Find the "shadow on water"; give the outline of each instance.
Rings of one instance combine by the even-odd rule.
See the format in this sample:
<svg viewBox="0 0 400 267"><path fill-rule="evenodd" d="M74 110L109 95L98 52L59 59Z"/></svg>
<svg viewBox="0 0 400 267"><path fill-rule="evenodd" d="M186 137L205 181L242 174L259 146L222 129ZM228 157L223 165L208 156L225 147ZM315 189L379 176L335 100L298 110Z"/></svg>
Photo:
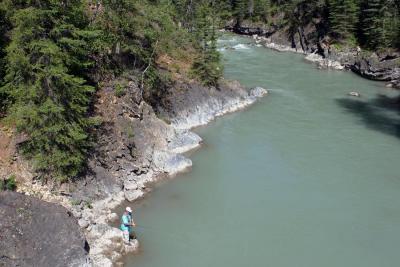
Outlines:
<svg viewBox="0 0 400 267"><path fill-rule="evenodd" d="M359 99L342 98L336 100L339 105L348 111L358 116L365 125L369 128L390 135L400 138L400 96L395 96L395 97L383 95L379 95L372 99L367 101Z"/></svg>

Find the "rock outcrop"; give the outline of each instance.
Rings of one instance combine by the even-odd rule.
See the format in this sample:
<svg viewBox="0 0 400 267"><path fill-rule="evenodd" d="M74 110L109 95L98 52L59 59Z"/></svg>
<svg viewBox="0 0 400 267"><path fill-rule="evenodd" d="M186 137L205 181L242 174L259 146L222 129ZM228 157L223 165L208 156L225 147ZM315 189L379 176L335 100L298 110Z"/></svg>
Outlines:
<svg viewBox="0 0 400 267"><path fill-rule="evenodd" d="M259 87L253 89L249 91L245 90L239 83L234 81L228 82L224 81L219 88L206 88L197 84L187 84L183 83L177 84L171 92L164 97L164 104L157 107L159 112L170 119L172 125L175 129L186 130L208 123L216 118L225 114L239 110L254 103L256 99L262 97L267 94L267 90Z"/></svg>
<svg viewBox="0 0 400 267"><path fill-rule="evenodd" d="M350 70L363 77L372 80L388 82L389 87L400 88L400 53L393 51L387 51L383 53L365 53L358 47L344 47L339 50L334 46L329 44L329 39L324 32L319 29L318 24L301 27L291 36L287 36L287 29L283 28L279 29L275 26L257 25L252 25L252 23L246 23L241 26L233 25L228 25L225 29L239 34L252 36L256 43L277 51L284 52L291 52L300 53L306 55L305 59L318 65L319 68L326 68L342 70Z"/></svg>
<svg viewBox="0 0 400 267"><path fill-rule="evenodd" d="M400 54L397 58L388 60L383 60L379 59L377 55L373 53L373 55L367 58L357 58L349 67L352 71L366 78L373 80L390 82L397 83L400 81Z"/></svg>
<svg viewBox="0 0 400 267"><path fill-rule="evenodd" d="M76 218L62 206L38 200L38 199L18 193L5 191L0 193L0 265L9 267L16 266L63 266L91 266L88 255L90 249L82 232L81 232Z"/></svg>

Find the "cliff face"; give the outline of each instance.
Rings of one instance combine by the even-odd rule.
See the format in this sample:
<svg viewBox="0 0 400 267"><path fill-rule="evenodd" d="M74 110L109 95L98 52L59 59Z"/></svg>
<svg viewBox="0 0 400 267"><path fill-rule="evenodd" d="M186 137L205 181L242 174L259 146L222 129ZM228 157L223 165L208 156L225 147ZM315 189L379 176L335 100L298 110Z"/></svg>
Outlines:
<svg viewBox="0 0 400 267"><path fill-rule="evenodd" d="M0 192L0 266L87 266L90 264L88 256L89 248L84 236L79 229L76 218L62 206L41 201L35 198L18 193L12 192Z"/></svg>
<svg viewBox="0 0 400 267"><path fill-rule="evenodd" d="M69 192L74 199L91 200L107 197L123 190L126 198L131 201L142 196L146 189L143 179L147 181L149 177L166 174L170 175L183 170L191 166L191 161L180 154L201 145L201 138L188 130L193 127L206 124L218 116L237 110L250 104L263 95L263 91L258 91L261 95L251 94L237 82L228 82L224 81L219 89L205 87L197 83L178 81L163 94L160 100L151 106L143 97L136 81L132 79L118 80L111 81L98 92L98 98L95 111L103 123L97 130L98 141L90 161L90 173L82 180L70 185ZM115 96L115 86L119 83L125 84L123 95Z"/></svg>

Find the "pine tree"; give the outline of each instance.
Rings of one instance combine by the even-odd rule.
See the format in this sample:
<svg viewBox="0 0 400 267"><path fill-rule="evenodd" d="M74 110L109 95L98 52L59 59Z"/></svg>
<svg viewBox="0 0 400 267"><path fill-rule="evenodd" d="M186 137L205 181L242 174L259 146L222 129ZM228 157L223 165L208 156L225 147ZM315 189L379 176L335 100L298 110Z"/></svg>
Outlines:
<svg viewBox="0 0 400 267"><path fill-rule="evenodd" d="M88 150L90 146L88 133L93 124L87 113L94 88L88 85L82 74L90 64L85 52L90 50L90 38L94 37L88 32L78 28L87 23L81 1L76 0L67 2L51 1L37 1L32 4L28 1L12 16L13 28L11 35L11 42L7 49L7 70L4 89L12 96L14 103L10 109L11 117L16 124L18 130L26 134L27 140L20 145L23 153L33 159L38 171L48 175L53 175L60 180L75 177L84 167Z"/></svg>
<svg viewBox="0 0 400 267"><path fill-rule="evenodd" d="M329 0L328 3L329 14L329 18L331 29L331 33L335 36L339 38L345 39L346 38L353 37L355 33L358 24L359 10L359 0Z"/></svg>
<svg viewBox="0 0 400 267"><path fill-rule="evenodd" d="M220 55L217 49L217 36L216 29L217 23L217 18L214 0L204 0L198 7L197 11L196 28L196 32L197 40L202 44L200 48L201 52L199 56L195 61L192 68L193 74L199 78L205 85L210 86L218 87L218 82L222 75L223 69L220 63Z"/></svg>
<svg viewBox="0 0 400 267"><path fill-rule="evenodd" d="M6 73L6 48L9 42L8 33L10 31L11 25L9 18L11 12L10 7L10 2L6 1L2 1L4 2L0 2L0 118L2 118L5 114L8 103L10 99L8 93L4 90L1 89L1 87L4 82L4 77Z"/></svg>
<svg viewBox="0 0 400 267"><path fill-rule="evenodd" d="M368 0L364 2L364 7L362 11L363 16L362 20L363 28L363 33L365 38L365 42L368 47L374 48L378 46L382 37L383 33L380 16L381 12L381 0Z"/></svg>
<svg viewBox="0 0 400 267"><path fill-rule="evenodd" d="M258 21L267 22L271 6L271 4L270 0L254 0L254 10L252 18L254 21Z"/></svg>
<svg viewBox="0 0 400 267"><path fill-rule="evenodd" d="M236 21L235 27L240 27L247 14L248 10L248 0L234 0L232 1L233 5L233 16L235 17Z"/></svg>
<svg viewBox="0 0 400 267"><path fill-rule="evenodd" d="M382 0L364 0L362 7L362 17L361 15L362 34L361 41L368 47L372 49L389 47L392 46L396 46L398 36L399 26L399 14L394 2Z"/></svg>

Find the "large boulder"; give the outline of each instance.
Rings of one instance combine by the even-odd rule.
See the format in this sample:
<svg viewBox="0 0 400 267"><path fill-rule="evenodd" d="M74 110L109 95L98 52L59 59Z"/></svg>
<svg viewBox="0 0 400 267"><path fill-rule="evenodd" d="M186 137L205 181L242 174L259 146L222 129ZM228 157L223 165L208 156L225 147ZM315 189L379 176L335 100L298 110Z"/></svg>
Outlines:
<svg viewBox="0 0 400 267"><path fill-rule="evenodd" d="M396 81L400 79L400 66L397 60L392 60L380 61L371 56L370 58L366 58L359 59L352 65L350 67L351 70L359 75L368 79L380 81Z"/></svg>
<svg viewBox="0 0 400 267"><path fill-rule="evenodd" d="M14 192L0 192L0 266L49 266L53 267L62 266L91 266L88 257L89 247L84 236L81 232L76 219L62 206L42 201L33 197Z"/></svg>

